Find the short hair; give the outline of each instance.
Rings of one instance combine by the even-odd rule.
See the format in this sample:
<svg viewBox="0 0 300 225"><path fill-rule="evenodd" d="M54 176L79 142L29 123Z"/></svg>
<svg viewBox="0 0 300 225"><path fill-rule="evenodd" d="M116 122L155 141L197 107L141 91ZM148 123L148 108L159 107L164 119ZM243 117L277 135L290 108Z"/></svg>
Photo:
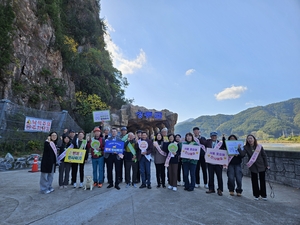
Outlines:
<svg viewBox="0 0 300 225"><path fill-rule="evenodd" d="M235 138L235 140L238 140L237 136L233 134L229 136L228 139L229 141L231 137Z"/></svg>
<svg viewBox="0 0 300 225"><path fill-rule="evenodd" d="M194 126L193 131L196 130L200 130L199 127L195 127Z"/></svg>
<svg viewBox="0 0 300 225"><path fill-rule="evenodd" d="M142 131L141 133L144 134L144 132L147 136L148 135L146 131Z"/></svg>
<svg viewBox="0 0 300 225"><path fill-rule="evenodd" d="M160 131L167 131L169 130L165 127Z"/></svg>

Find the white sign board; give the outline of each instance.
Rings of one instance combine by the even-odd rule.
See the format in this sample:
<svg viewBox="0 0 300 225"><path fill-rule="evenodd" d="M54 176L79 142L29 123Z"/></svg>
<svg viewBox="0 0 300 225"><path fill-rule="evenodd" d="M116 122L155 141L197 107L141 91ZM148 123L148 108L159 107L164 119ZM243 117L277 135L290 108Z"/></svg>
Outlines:
<svg viewBox="0 0 300 225"><path fill-rule="evenodd" d="M30 132L50 132L52 123L52 120L41 119L41 118L26 117L25 121L25 125L24 130Z"/></svg>
<svg viewBox="0 0 300 225"><path fill-rule="evenodd" d="M101 111L93 111L93 118L94 122L109 121L110 121L110 111L108 110L105 110Z"/></svg>

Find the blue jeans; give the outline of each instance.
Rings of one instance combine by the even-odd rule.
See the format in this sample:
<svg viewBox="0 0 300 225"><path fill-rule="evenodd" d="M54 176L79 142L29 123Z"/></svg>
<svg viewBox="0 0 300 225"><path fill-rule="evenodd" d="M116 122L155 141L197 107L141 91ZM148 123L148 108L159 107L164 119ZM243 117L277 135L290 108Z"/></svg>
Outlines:
<svg viewBox="0 0 300 225"><path fill-rule="evenodd" d="M139 162L140 168L140 172L142 180L142 184L146 185L146 181L147 181L147 185L150 185L151 184L150 167L151 164L150 163L145 156L141 156L141 158Z"/></svg>
<svg viewBox="0 0 300 225"><path fill-rule="evenodd" d="M237 193L242 193L242 179L243 175L242 173L241 164L235 164L237 165L229 164L228 167L227 171L228 181L227 185L230 192L234 192L234 188ZM236 185L236 190L235 187L235 181L237 186Z"/></svg>
<svg viewBox="0 0 300 225"><path fill-rule="evenodd" d="M101 185L104 181L104 157L100 157L98 158L92 158L93 175L93 180L94 182L101 183Z"/></svg>
<svg viewBox="0 0 300 225"><path fill-rule="evenodd" d="M182 163L183 167L183 170L184 174L183 179L185 183L185 189L190 191L194 190L195 184L195 178L196 164L188 163L189 162L184 162ZM189 175L190 173L191 181L192 182L189 182Z"/></svg>

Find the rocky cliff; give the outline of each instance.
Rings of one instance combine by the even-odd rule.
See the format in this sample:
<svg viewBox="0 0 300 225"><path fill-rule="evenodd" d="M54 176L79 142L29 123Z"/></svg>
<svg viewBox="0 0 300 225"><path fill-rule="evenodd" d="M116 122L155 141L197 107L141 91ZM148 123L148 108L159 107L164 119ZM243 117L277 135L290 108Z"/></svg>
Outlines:
<svg viewBox="0 0 300 225"><path fill-rule="evenodd" d="M61 110L61 102L65 99L74 99L75 92L75 88L74 84L71 80L69 75L64 69L61 52L55 49L54 44L56 39L55 32L51 19L48 16L42 23L39 19L37 13L37 0L23 0L21 1L15 1L11 2L15 17L13 24L14 29L13 40L13 52L12 63L9 64L9 76L5 76L1 81L0 92L0 98L10 99L12 101L19 104L45 110ZM55 93L60 88L66 90L64 96L60 96Z"/></svg>

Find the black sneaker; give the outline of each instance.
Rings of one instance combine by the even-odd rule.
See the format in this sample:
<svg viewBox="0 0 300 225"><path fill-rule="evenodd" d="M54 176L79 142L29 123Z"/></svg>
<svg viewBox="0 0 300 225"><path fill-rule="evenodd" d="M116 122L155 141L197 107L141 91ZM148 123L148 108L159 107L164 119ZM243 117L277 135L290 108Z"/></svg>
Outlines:
<svg viewBox="0 0 300 225"><path fill-rule="evenodd" d="M147 185L143 184L138 188L146 188L146 186Z"/></svg>
<svg viewBox="0 0 300 225"><path fill-rule="evenodd" d="M110 184L106 187L108 188L112 188L113 186L113 184Z"/></svg>
<svg viewBox="0 0 300 225"><path fill-rule="evenodd" d="M115 187L117 190L121 190L120 189L119 185L115 185Z"/></svg>
<svg viewBox="0 0 300 225"><path fill-rule="evenodd" d="M147 188L150 189L151 189L151 185L148 185Z"/></svg>

